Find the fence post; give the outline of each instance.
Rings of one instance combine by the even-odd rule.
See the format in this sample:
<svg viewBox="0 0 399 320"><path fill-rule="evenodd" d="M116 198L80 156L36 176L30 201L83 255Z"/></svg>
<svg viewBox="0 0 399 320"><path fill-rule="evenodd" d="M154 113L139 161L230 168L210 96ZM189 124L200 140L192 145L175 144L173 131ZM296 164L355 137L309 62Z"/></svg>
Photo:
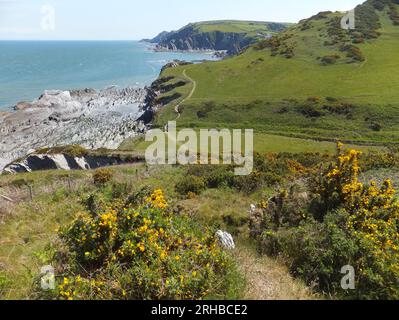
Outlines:
<svg viewBox="0 0 399 320"><path fill-rule="evenodd" d="M32 202L33 198L33 187L30 185L28 185L30 199Z"/></svg>

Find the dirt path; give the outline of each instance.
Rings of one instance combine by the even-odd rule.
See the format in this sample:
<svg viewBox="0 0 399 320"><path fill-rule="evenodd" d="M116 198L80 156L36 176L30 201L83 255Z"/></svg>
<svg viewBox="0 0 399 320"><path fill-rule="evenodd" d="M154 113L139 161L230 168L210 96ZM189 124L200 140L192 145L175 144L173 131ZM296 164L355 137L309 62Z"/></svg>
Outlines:
<svg viewBox="0 0 399 320"><path fill-rule="evenodd" d="M245 246L239 246L235 254L239 267L240 272L244 275L247 284L245 293L243 298L249 300L308 300L317 299L303 283L292 278L287 270L282 264L271 258L264 256L260 256L252 249Z"/></svg>
<svg viewBox="0 0 399 320"><path fill-rule="evenodd" d="M188 76L185 69L182 74L186 78L191 82L192 82L193 86L193 87L188 96L181 101L175 108L175 112L177 113L177 117L176 120L178 120L180 118L181 114L179 109L181 104L182 104L188 100L192 97L196 89L197 85L196 81L192 79L192 78Z"/></svg>

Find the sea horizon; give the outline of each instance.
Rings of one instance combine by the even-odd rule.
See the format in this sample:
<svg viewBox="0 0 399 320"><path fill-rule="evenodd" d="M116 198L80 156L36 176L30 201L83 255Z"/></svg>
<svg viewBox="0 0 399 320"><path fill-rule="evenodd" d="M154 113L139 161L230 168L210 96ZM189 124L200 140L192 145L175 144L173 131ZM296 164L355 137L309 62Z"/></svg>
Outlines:
<svg viewBox="0 0 399 320"><path fill-rule="evenodd" d="M0 40L0 111L13 111L13 106L22 101L32 101L36 99L46 90L69 90L91 88L98 90L111 86L126 87L143 87L151 84L158 76L163 66L169 62L175 60L197 61L214 59L209 53L195 52L156 52L151 49L151 44L137 40Z"/></svg>

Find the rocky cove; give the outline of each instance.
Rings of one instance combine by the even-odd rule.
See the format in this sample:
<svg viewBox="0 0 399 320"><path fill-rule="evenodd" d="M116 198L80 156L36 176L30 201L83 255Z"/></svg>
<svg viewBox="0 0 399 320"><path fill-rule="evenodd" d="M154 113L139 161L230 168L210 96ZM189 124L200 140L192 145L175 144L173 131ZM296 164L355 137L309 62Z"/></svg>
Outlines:
<svg viewBox="0 0 399 320"><path fill-rule="evenodd" d="M101 148L116 149L126 139L145 131L145 121L142 117L146 112L146 103L151 95L148 88L136 88L130 87L124 88L110 87L99 91L92 89L88 89L65 91L46 91L36 100L32 102L21 102L14 107L15 111L0 113L0 171L17 159L25 158L25 165L9 168L8 172L15 172L35 170L35 165L29 169L29 164L38 163L38 159L42 160L41 168L46 168L45 164L50 158L45 155L35 156L29 160L26 156L33 153L40 148L67 145L79 145L92 150ZM95 162L95 156L88 159L69 159L70 167L84 169L118 162L117 159L98 159L102 161ZM58 159L59 166L54 162L46 166L50 168L66 168L67 159ZM79 161L83 163L79 166Z"/></svg>

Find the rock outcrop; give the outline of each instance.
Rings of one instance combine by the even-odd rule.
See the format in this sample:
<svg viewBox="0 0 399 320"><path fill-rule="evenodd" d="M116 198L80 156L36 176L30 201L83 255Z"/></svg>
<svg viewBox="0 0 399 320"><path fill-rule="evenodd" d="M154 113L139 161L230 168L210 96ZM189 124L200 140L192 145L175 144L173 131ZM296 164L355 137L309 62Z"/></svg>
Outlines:
<svg viewBox="0 0 399 320"><path fill-rule="evenodd" d="M175 78L172 76L167 76L163 77L160 77L152 83L150 87L147 87L147 94L142 108L143 112L141 116L138 120L145 124L149 124L152 120L157 110L166 105L172 101L181 97L182 96L178 93L167 95L160 97L161 94L167 93L178 87L186 85L186 82L182 81L171 81ZM193 63L183 61L175 60L165 65L162 69L161 74L165 70L169 68L174 68L183 65L188 65Z"/></svg>
<svg viewBox="0 0 399 320"><path fill-rule="evenodd" d="M67 170L86 170L115 165L130 163L137 163L143 161L142 157L111 155L99 155L94 153L80 156L74 156L62 153L58 154L42 154L34 153L25 157L6 166L3 171L7 173L16 173L29 172L41 170L50 170L54 169Z"/></svg>
<svg viewBox="0 0 399 320"><path fill-rule="evenodd" d="M91 149L105 148L115 149L126 139L144 131L146 125L139 119L144 112L143 108L147 95L147 89L137 88L124 88L110 87L100 91L90 89L67 91L47 91L36 100L32 102L25 102L17 104L14 112L0 114L0 171L9 163L38 149L44 147L75 144Z"/></svg>

